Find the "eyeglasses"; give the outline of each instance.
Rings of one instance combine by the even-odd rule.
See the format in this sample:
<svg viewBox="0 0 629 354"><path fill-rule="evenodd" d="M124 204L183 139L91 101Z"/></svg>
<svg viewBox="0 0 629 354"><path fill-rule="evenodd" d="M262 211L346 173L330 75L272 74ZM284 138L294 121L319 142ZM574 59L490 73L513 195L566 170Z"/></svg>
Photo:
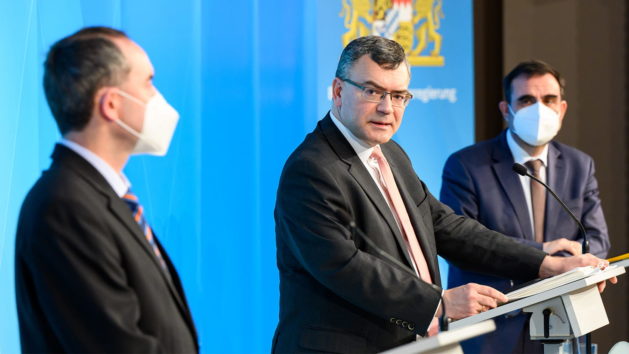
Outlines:
<svg viewBox="0 0 629 354"><path fill-rule="evenodd" d="M413 95L407 92L390 92L375 88L362 85L348 79L340 78L339 79L352 85L362 90L362 97L367 101L378 103L384 101L387 95L390 95L392 104L394 106L403 108L407 106L411 99L412 99Z"/></svg>

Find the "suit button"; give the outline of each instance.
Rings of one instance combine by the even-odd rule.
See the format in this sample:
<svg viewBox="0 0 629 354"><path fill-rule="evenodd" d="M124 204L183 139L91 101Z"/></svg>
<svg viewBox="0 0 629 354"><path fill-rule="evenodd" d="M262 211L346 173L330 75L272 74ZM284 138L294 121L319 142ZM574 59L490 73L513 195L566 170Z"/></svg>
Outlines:
<svg viewBox="0 0 629 354"><path fill-rule="evenodd" d="M411 323L408 324L408 329L412 331L415 329L415 324Z"/></svg>
<svg viewBox="0 0 629 354"><path fill-rule="evenodd" d="M399 319L398 318L395 322L396 325L400 326L402 322L403 321Z"/></svg>
<svg viewBox="0 0 629 354"><path fill-rule="evenodd" d="M402 323L402 327L407 328L408 328L408 324L410 324L406 321L403 321Z"/></svg>
<svg viewBox="0 0 629 354"><path fill-rule="evenodd" d="M514 281L512 280L510 280L510 287L513 287L514 285Z"/></svg>
<svg viewBox="0 0 629 354"><path fill-rule="evenodd" d="M395 323L396 319L392 317L391 319L390 317L390 323Z"/></svg>

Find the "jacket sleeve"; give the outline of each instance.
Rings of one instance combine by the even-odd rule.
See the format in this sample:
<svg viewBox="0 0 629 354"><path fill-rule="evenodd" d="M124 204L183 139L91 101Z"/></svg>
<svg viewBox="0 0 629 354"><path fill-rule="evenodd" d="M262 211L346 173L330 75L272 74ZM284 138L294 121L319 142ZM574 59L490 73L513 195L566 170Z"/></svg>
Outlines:
<svg viewBox="0 0 629 354"><path fill-rule="evenodd" d="M595 169L593 160L589 158L587 180L583 194L583 206L581 220L587 234L590 246L590 253L602 258L607 256L610 246L608 230L604 216L599 195L598 183L594 175Z"/></svg>
<svg viewBox="0 0 629 354"><path fill-rule="evenodd" d="M513 238L488 229L477 221L471 218L455 214L449 207L436 199L429 193L430 202L437 248L440 255L460 268L485 274L523 280L530 280L538 277L540 266L546 254L542 251L518 242Z"/></svg>

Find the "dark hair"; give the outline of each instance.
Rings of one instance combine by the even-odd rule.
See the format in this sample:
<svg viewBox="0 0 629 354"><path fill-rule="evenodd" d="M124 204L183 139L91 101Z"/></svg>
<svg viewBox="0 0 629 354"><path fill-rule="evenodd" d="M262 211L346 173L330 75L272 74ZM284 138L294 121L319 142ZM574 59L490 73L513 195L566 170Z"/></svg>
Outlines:
<svg viewBox="0 0 629 354"><path fill-rule="evenodd" d="M549 64L539 60L532 60L530 61L522 62L515 67L511 72L504 77L503 82L503 89L505 101L510 103L511 95L513 90L512 85L513 80L520 76L524 76L527 79L534 76L540 76L550 74L559 82L561 99L563 99L565 95L565 81L559 72Z"/></svg>
<svg viewBox="0 0 629 354"><path fill-rule="evenodd" d="M92 113L95 92L101 87L111 85L118 85L124 80L130 69L119 47L110 39L123 37L128 38L124 32L106 27L88 27L58 41L51 47L44 64L44 75L43 84L46 97L51 111L62 135L70 131L80 131L86 126Z"/></svg>
<svg viewBox="0 0 629 354"><path fill-rule="evenodd" d="M400 64L404 63L408 67L403 47L395 41L379 36L365 36L352 40L344 49L340 57L335 76L344 80L348 78L349 71L355 62L363 56L368 54L372 60L384 69L393 70L398 68Z"/></svg>

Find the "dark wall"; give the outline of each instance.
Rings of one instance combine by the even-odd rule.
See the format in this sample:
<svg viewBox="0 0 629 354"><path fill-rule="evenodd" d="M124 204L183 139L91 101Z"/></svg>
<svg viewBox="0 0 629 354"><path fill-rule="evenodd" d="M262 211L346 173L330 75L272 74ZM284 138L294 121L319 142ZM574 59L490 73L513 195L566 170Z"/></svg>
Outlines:
<svg viewBox="0 0 629 354"><path fill-rule="evenodd" d="M565 76L567 82L566 93L568 112L558 140L581 149L594 158L603 206L609 228L612 247L609 255L613 256L628 252L629 186L629 119L628 61L629 3L624 0L514 0L492 1L477 0L475 4L476 76L476 139L483 140L495 135L502 125L501 117L497 114L496 88L493 81L507 72L520 61L535 58L549 62ZM619 285L608 287L603 296L611 324L595 332L593 337L601 352L607 352L614 343L629 338L629 296L629 277L622 275Z"/></svg>

